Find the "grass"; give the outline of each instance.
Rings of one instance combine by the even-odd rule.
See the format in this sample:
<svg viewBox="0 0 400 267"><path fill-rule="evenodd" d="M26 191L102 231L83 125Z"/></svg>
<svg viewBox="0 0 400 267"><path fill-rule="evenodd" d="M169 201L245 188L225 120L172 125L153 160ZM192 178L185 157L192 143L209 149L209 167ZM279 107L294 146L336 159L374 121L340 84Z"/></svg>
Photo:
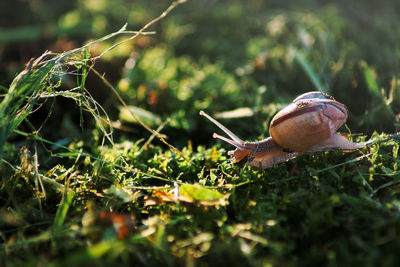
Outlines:
<svg viewBox="0 0 400 267"><path fill-rule="evenodd" d="M395 71L387 73L387 66L372 56L357 58L354 47L363 33L350 39L349 32L358 26L354 23L348 24L340 6L321 8L320 13L283 10L270 13L251 5L245 8L239 3L229 5L217 4L207 11L208 17L191 17L187 26L183 22L189 15L182 11L197 7L195 2L176 1L137 31L128 31L125 26L118 31L62 53L46 53L28 63L3 94L0 104L0 252L0 264L7 266L34 265L139 265L232 266L332 265L398 266L400 244L399 165L399 84ZM267 136L268 122L277 110L296 96L303 87L326 91L349 105L350 115L346 131L357 141L370 140L368 147L352 152L332 151L308 154L266 170L251 167L245 162L232 164L224 146L212 139L213 125L197 114L201 109L213 114L219 113L227 126L240 136L257 139ZM125 65L112 80L100 70L102 62L124 57ZM129 45L149 42L155 33L147 30L159 24L161 32L168 35L140 48ZM99 100L100 88L107 88L107 101ZM217 33L209 32L208 23L214 23ZM239 47L236 40L245 40L246 47ZM254 21L242 14L252 11ZM390 52L392 43L381 44ZM125 55L126 47L136 52ZM262 14L268 14L267 20L260 20ZM354 96L365 95L365 100Z"/></svg>

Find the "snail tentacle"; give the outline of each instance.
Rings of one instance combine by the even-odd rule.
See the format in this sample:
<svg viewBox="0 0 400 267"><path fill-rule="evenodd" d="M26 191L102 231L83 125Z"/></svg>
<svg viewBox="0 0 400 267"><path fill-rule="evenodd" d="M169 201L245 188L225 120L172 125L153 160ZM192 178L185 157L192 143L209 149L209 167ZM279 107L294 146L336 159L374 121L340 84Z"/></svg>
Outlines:
<svg viewBox="0 0 400 267"><path fill-rule="evenodd" d="M214 133L212 138L219 139L234 146L239 149L246 149L245 145L246 143L242 141L241 143L240 143L236 141L220 135L216 133Z"/></svg>
<svg viewBox="0 0 400 267"><path fill-rule="evenodd" d="M228 129L216 120L201 110L200 115L204 116L216 125L228 135L231 139L220 135L216 133L213 134L213 138L216 138L228 143L236 147L237 148L233 151L228 152L232 155L232 162L240 162L243 158L248 157L251 162L250 163L251 166L266 168L270 167L274 164L292 159L294 157L299 153L289 153L284 149L273 141L271 137L265 139L257 142L245 142L238 137L234 134Z"/></svg>
<svg viewBox="0 0 400 267"><path fill-rule="evenodd" d="M200 115L203 116L204 116L212 122L228 135L235 143L236 144L230 143L232 144L235 146L237 145L235 144L241 145L245 144L243 143L245 142L238 137L231 131L223 125L209 115L203 111L200 111ZM222 140L220 135L214 134L214 138L218 138ZM224 140L225 141L229 139Z"/></svg>

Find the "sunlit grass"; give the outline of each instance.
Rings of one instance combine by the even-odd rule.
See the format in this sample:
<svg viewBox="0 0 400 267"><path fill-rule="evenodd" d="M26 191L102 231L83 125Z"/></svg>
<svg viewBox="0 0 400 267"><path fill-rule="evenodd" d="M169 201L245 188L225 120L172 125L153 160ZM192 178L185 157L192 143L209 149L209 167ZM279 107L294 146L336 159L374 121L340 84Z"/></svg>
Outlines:
<svg viewBox="0 0 400 267"><path fill-rule="evenodd" d="M234 59L224 61L180 55L166 44L145 47L139 54L130 56L119 81L112 81L97 70L97 64L119 45L153 33L146 31L173 10L184 1L178 1L138 31L127 31L125 26L118 31L80 47L63 53L46 53L29 63L4 94L0 103L0 175L0 265L144 265L148 266L205 265L225 266L320 265L395 265L400 247L399 198L400 169L398 133L387 132L353 135L355 141L371 140L366 148L351 152L331 151L304 155L266 170L250 167L247 162L231 163L225 147L211 138L212 129L198 114L201 109L216 113L242 135L255 139L267 136L268 119L289 100L288 96L303 88L284 90L285 86L296 83L334 94L336 75L352 76L344 67L344 59L330 48L334 39L318 16L284 13L271 15L266 31L272 36L262 35L248 40L246 61L239 65L225 66ZM352 84L364 82L374 101L365 120L351 121L349 129L371 125L380 120L382 127L391 124L395 130L400 85L394 77L388 90L380 90L379 76L370 63L357 62L360 77ZM76 123L86 135L81 139L55 140L47 133L60 130L47 128L51 119L60 119L49 114L37 130L30 121L30 115L50 99L68 98L80 111ZM114 118L90 93L89 77L95 77L118 102L113 106L117 114ZM228 9L224 20L236 20L240 11L236 4ZM205 40L206 49L218 51L213 39ZM100 43L104 50L91 56L91 48ZM297 32L284 27L295 22ZM66 76L76 86L68 89ZM93 123L86 129L87 113ZM180 37L191 26L175 33ZM319 43L314 52L310 42ZM108 42L118 36L117 40L107 47ZM330 56L320 58L323 50ZM284 82L290 76L294 81Z"/></svg>

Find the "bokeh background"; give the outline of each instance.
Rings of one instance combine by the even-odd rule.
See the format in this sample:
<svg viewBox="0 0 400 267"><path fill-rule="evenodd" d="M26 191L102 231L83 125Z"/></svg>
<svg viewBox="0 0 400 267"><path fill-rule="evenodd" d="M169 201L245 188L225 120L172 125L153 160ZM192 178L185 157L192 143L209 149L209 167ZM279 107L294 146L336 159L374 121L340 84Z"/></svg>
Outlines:
<svg viewBox="0 0 400 267"><path fill-rule="evenodd" d="M114 85L127 103L151 112L147 122L152 128L168 118L172 121L165 130L174 145L186 145L188 138L197 144L210 142L210 134L215 128L198 115L199 110L205 110L212 114L243 108L241 112L222 116L223 123L246 139L257 139L268 135L268 124L275 111L303 92L322 89L347 105L350 110L348 125L353 132L369 135L374 131L391 133L398 129L400 107L399 102L400 44L400 3L396 1L357 0L353 1L282 0L220 1L211 0L197 1L189 0L149 30L157 32L153 35L142 36L112 50L96 61L94 68ZM0 85L5 89L32 57L38 57L45 51L62 52L81 46L87 42L116 31L127 22L129 30L137 30L161 13L171 1L91 0L57 1L53 0L3 0L0 5ZM32 115L31 121L39 126L51 111L51 116L42 133L49 129L53 138L82 138L79 122L80 111L74 103L64 99L57 99L57 104L49 103ZM105 109L112 120L124 119L116 97L100 78L90 74L86 86L92 95ZM92 57L98 55L115 42L127 37L122 36L92 47L89 51ZM76 86L76 77L64 74L62 88L68 89ZM138 126L134 133L138 138L146 133Z"/></svg>
<svg viewBox="0 0 400 267"><path fill-rule="evenodd" d="M86 60L99 56L108 48L130 37L124 34L98 43L69 57L57 65L29 65L29 59L39 57L48 50L58 53L70 50L117 31L127 22L129 30L137 30L162 13L173 1L163 0L0 0L0 99L12 104L1 110L0 139L0 265L11 266L79 266L86 265L206 266L399 266L400 234L400 162L398 158L400 107L400 1L352 0L247 0L189 0L173 9L171 13L147 30L156 32L121 44L95 60ZM221 131L198 113L201 109L214 116L244 140L258 140L268 136L268 123L277 111L300 94L311 90L323 90L349 107L349 120L341 132L357 134L353 141L373 139L373 143L362 149L348 153L337 151L308 154L266 170L248 167L246 161L231 165L226 150L230 147L212 138L212 132ZM143 122L153 129L164 126L160 132L175 149L162 143L131 118L102 75ZM21 75L21 93L6 94L9 84L27 67L30 77L52 72L41 82L46 86L26 87L34 82ZM106 113L114 128L112 143L104 135ZM25 119L30 109L24 103L36 103L33 112ZM33 90L41 93L29 98Z"/></svg>

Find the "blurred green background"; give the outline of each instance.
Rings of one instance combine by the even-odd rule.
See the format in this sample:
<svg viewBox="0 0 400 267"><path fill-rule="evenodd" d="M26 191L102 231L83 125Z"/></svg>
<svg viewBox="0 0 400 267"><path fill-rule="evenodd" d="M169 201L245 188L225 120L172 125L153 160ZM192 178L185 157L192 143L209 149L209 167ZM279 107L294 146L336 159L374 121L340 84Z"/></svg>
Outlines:
<svg viewBox="0 0 400 267"><path fill-rule="evenodd" d="M186 266L226 265L255 266L327 265L332 266L397 266L400 244L398 135L389 135L400 130L400 2L368 0L274 0L268 1L188 0L150 28L156 34L140 36L113 49L94 62L86 59L96 57L113 45L130 37L121 35L93 45L87 52L78 53L52 68L50 78L38 80L48 87L37 86L41 94L26 101L37 104L33 112L20 125L14 114L28 115L30 108L23 108L24 101L4 101L16 105L3 114L4 144L0 181L0 261L13 266L82 265L85 261L93 265L127 264ZM11 82L32 57L37 58L47 50L60 53L79 47L88 42L117 31L127 22L129 30L137 30L162 13L173 1L163 0L70 0L0 0L0 87L4 96ZM303 92L322 89L349 107L348 129L341 130L375 138L377 142L353 153L337 151L311 154L267 170L248 168L245 164L231 164L226 153L211 136L217 127L198 114L201 109L214 116L244 140L259 140L269 135L268 126L273 114ZM85 63L89 64L112 84L136 115L154 130L167 121L161 133L168 137L167 141L181 150L181 154L150 138L150 133L131 119L114 92ZM172 198L182 193L182 185L201 196L219 195L229 199L227 205L207 206L196 198L192 204ZM104 109L117 129L113 132L114 144L107 143L99 115L106 115L89 99L89 93ZM110 219L114 217L135 228L121 241L115 234L122 226ZM107 221L95 221L99 211L105 211ZM26 86L35 83L28 79L21 91L33 92ZM170 195L170 202L166 203L161 197Z"/></svg>
<svg viewBox="0 0 400 267"><path fill-rule="evenodd" d="M348 125L353 132L369 135L374 131L395 132L398 127L400 108L400 84L398 78L400 71L400 17L400 2L367 0L343 1L282 0L220 1L211 0L189 1L177 8L165 19L149 30L157 31L154 35L142 36L109 52L95 63L94 68L106 77L119 91L127 103L151 112L148 124L153 128L167 118L172 119L165 131L174 145L186 145L188 138L197 144L210 142L210 134L215 128L198 115L199 110L205 110L212 114L244 107L248 113L223 119L224 124L246 139L256 139L268 135L268 123L275 111L303 92L321 89L347 105L350 111ZM49 0L19 1L5 0L0 2L0 83L5 89L30 58L40 56L44 51L63 52L80 46L88 41L108 34L117 30L127 22L129 30L137 30L162 12L172 2L168 1L90 0L60 1ZM52 110L51 120L47 121L46 128L51 130L52 139L73 133L79 136L79 110L72 108L69 100L57 100L57 105L46 105L31 117L34 124L41 125L44 116ZM115 97L109 88L95 75L89 75L86 87L94 97L106 110L112 120L124 119ZM98 55L115 42L126 37L119 38L90 48L91 57ZM64 75L62 87L69 88L76 86L76 78L72 75ZM144 133L139 126L134 132L140 138ZM67 106L70 112L65 112Z"/></svg>

